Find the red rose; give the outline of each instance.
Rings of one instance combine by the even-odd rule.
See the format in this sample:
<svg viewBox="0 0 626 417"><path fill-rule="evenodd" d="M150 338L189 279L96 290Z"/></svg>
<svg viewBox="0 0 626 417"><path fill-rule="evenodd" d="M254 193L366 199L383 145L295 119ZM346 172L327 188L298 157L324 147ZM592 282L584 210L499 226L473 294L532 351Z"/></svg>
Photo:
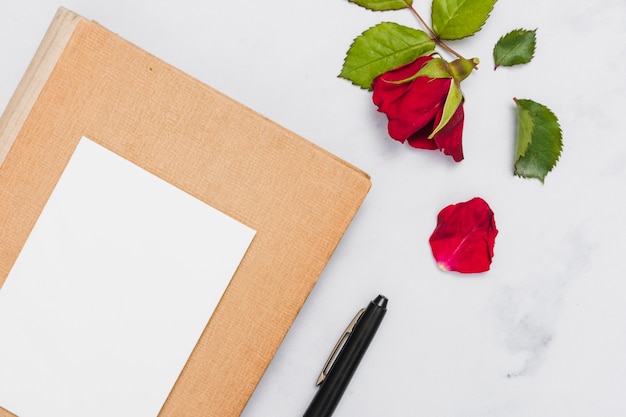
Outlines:
<svg viewBox="0 0 626 417"><path fill-rule="evenodd" d="M423 56L410 63L385 73L375 78L372 84L374 104L378 106L379 111L385 113L388 118L388 132L391 137L403 143L407 141L413 147L432 150L438 149L451 156L457 163L463 159L462 140L462 134L464 119L463 105L462 100L448 122L433 135L431 134L439 124L444 113L444 105L450 91L451 82L456 82L452 75L434 78L425 75L414 77L426 64L434 58L430 56Z"/></svg>
<svg viewBox="0 0 626 417"><path fill-rule="evenodd" d="M495 239L498 232L495 222L494 214L487 203L483 199L476 197L469 201L448 206L441 210L437 218L437 225L429 240L434 258L441 269L449 271L455 271L463 273L475 273L488 271L494 254Z"/></svg>

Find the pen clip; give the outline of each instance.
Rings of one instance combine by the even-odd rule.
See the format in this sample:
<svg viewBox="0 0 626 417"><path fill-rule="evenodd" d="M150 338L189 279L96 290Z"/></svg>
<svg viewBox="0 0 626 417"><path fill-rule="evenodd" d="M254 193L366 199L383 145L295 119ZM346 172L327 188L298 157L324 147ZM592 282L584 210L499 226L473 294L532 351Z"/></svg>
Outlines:
<svg viewBox="0 0 626 417"><path fill-rule="evenodd" d="M347 339L354 329L358 321L364 312L365 308L360 309L353 319L349 324L334 347L323 368L316 382L316 386L318 386L325 380L332 365L335 359L341 348Z"/></svg>

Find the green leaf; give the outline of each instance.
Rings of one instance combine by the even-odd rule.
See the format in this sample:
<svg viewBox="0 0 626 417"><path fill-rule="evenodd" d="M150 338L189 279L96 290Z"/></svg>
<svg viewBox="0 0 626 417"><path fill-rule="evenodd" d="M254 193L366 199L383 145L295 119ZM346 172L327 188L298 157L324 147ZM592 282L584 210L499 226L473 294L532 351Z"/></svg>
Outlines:
<svg viewBox="0 0 626 417"><path fill-rule="evenodd" d="M496 44L493 51L495 66L494 70L499 66L509 66L525 64L531 61L534 55L536 46L536 30L516 29L501 37Z"/></svg>
<svg viewBox="0 0 626 417"><path fill-rule="evenodd" d="M448 40L452 40L464 38L472 35L479 31L485 23L497 0L433 0L431 17L434 31L441 39Z"/></svg>
<svg viewBox="0 0 626 417"><path fill-rule="evenodd" d="M368 9L376 11L381 11L396 10L406 8L412 4L412 0L348 0L351 2Z"/></svg>
<svg viewBox="0 0 626 417"><path fill-rule="evenodd" d="M365 89L370 89L374 78L386 72L413 61L419 57L430 54L434 51L435 43L425 32L394 23L388 22L383 22L367 30L355 39L347 53L342 70L339 76L344 78Z"/></svg>
<svg viewBox="0 0 626 417"><path fill-rule="evenodd" d="M537 178L543 183L545 177L555 166L560 156L562 148L562 132L556 115L546 106L527 99L514 99L517 106L517 141L514 170L515 175L526 178Z"/></svg>
<svg viewBox="0 0 626 417"><path fill-rule="evenodd" d="M428 137L431 140L450 120L455 113L464 98L459 85L453 80L450 84L449 91L445 101L443 110L442 117L439 123Z"/></svg>

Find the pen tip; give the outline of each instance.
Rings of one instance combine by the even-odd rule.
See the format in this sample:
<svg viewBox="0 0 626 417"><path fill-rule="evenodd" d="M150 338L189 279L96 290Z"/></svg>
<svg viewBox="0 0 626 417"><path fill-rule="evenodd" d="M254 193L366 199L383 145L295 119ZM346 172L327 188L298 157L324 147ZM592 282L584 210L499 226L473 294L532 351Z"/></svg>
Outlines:
<svg viewBox="0 0 626 417"><path fill-rule="evenodd" d="M381 308L386 309L388 300L385 296L381 295L378 295L373 302L376 305Z"/></svg>

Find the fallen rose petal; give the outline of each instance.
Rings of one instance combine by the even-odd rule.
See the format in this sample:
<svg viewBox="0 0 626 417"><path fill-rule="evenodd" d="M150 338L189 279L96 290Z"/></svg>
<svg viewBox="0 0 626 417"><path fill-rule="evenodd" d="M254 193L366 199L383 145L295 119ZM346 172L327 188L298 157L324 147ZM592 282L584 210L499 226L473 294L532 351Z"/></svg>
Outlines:
<svg viewBox="0 0 626 417"><path fill-rule="evenodd" d="M493 212L488 205L482 198L477 197L468 201L448 206L441 210L437 218L437 225L429 240L433 255L437 263L442 270L466 273L476 273L489 271L494 252L495 238L498 233L496 226Z"/></svg>

